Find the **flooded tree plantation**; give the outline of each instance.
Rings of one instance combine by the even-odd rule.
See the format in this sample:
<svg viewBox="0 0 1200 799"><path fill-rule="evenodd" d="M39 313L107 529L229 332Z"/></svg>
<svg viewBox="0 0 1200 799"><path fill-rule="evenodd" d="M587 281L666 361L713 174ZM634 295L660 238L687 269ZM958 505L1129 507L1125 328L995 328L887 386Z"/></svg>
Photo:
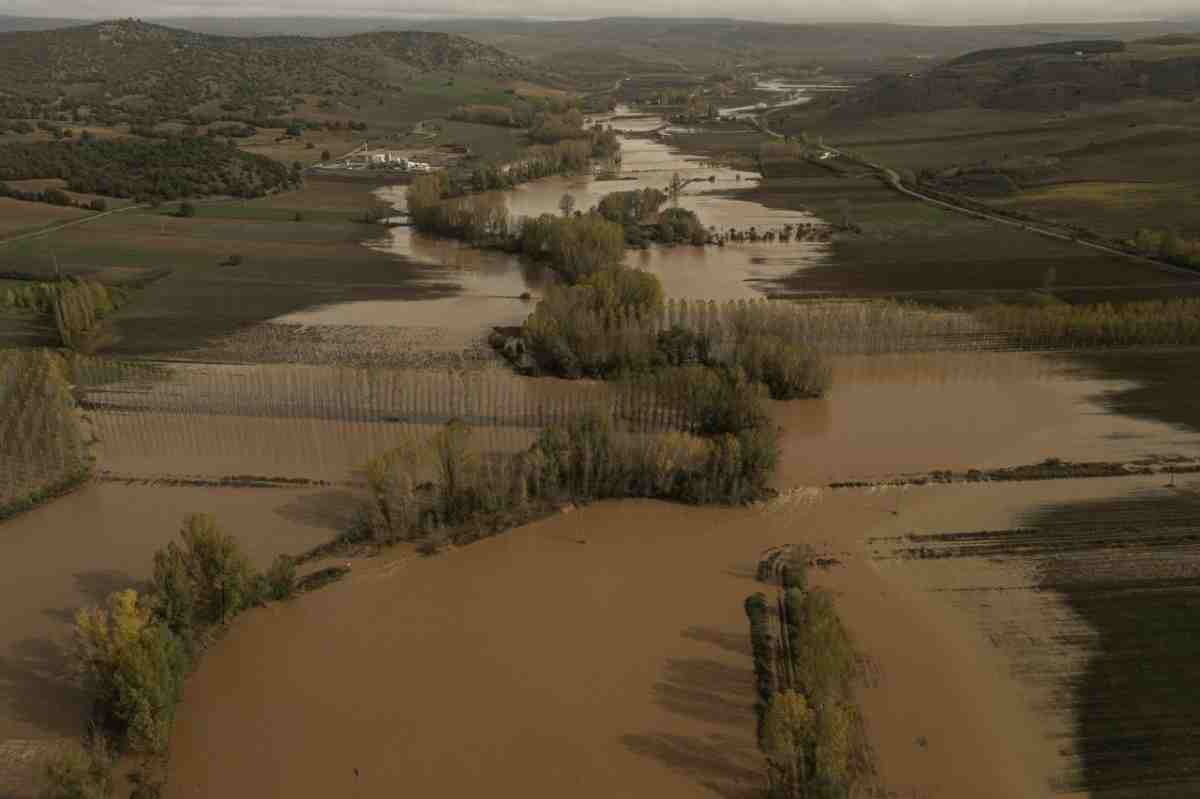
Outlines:
<svg viewBox="0 0 1200 799"><path fill-rule="evenodd" d="M357 246L392 265L405 283L374 296L339 293L216 332L201 345L129 360L67 348L0 360L2 561L21 566L0 588L0 797L34 797L39 763L99 717L124 737L124 767L146 769L166 797L582 796L753 797L803 781L794 768L819 758L832 795L956 798L1179 796L1195 790L1195 703L1181 698L1193 658L1200 417L1155 395L1188 396L1200 333L1200 306L1183 299L1080 307L1058 302L1048 279L1013 302L900 301L838 288L798 290L814 271L829 279L873 230L780 201L771 178L685 151L686 133L663 116L619 110L590 118L618 130L621 153L585 173L534 178L502 192L437 193L436 174L375 191L396 217ZM104 657L130 641L147 648L128 660L163 701L138 705L93 692ZM471 204L504 218L472 242L429 234L414 222L421 208L449 214ZM55 320L105 299L81 279L38 300ZM612 192L638 192L631 233L600 213ZM799 106L818 83L759 80L784 109ZM687 211L700 221L683 244L670 231ZM1145 652L1173 666L1169 675L1137 666ZM610 132L580 127L592 147ZM728 125L758 106L729 108Z"/></svg>

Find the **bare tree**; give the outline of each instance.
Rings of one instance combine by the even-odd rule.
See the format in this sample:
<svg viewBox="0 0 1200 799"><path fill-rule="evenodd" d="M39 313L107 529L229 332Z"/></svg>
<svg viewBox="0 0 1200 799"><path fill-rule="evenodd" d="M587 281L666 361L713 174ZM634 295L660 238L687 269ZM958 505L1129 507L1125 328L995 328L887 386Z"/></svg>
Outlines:
<svg viewBox="0 0 1200 799"><path fill-rule="evenodd" d="M667 188L667 192L673 204L677 204L680 197L687 182L676 171L673 175Z"/></svg>
<svg viewBox="0 0 1200 799"><path fill-rule="evenodd" d="M559 201L558 206L564 217L569 217L572 213L576 204L575 197L568 193L564 193Z"/></svg>

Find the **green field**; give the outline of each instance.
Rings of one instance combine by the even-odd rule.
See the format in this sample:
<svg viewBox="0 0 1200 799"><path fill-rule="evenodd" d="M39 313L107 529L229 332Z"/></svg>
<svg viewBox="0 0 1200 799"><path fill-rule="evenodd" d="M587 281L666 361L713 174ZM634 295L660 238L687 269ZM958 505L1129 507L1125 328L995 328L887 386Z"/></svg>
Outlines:
<svg viewBox="0 0 1200 799"><path fill-rule="evenodd" d="M988 193L976 197L1001 209L1020 211L1057 223L1081 226L1113 238L1130 238L1139 227L1174 228L1200 235L1200 219L1193 210L1200 199L1200 105L1165 99L1142 99L1066 113L1007 111L970 108L920 113L879 114L863 119L838 118L819 109L801 109L772 117L776 129L795 135L804 132L888 166L918 173L981 164L1001 168L1028 158L1047 165L1039 173L1018 177L1019 190L1001 197Z"/></svg>
<svg viewBox="0 0 1200 799"><path fill-rule="evenodd" d="M872 176L840 177L814 166L808 175L768 180L752 196L770 207L807 209L828 220L838 220L846 203L851 219L863 232L837 235L832 263L800 271L786 282L795 293L915 295L927 301L951 304L992 300L1011 301L1027 293L1048 288L1057 291L1075 287L1131 287L1180 283L1180 278L1131 261L937 208L897 194Z"/></svg>
<svg viewBox="0 0 1200 799"><path fill-rule="evenodd" d="M440 295L453 289L423 281L423 270L398 258L361 246L364 239L385 234L382 228L352 221L372 200L369 184L313 179L302 190L259 200L198 207L195 218L179 218L160 210L133 211L7 246L4 256L7 269L36 276L51 276L55 256L65 273L92 276L111 283L136 283L156 276L128 305L112 318L116 339L113 351L124 354L168 353L196 347L248 324L322 303L374 298ZM26 328L9 323L5 339L14 343ZM240 256L239 265L230 265L231 256ZM303 222L292 221L296 212L303 214Z"/></svg>

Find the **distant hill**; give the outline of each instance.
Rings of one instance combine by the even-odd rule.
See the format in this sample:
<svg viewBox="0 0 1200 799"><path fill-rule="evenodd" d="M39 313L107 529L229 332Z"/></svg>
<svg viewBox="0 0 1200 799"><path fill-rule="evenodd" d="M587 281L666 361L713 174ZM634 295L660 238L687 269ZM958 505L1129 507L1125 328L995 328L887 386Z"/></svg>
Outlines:
<svg viewBox="0 0 1200 799"><path fill-rule="evenodd" d="M88 24L86 20L25 17L5 15L0 15L0 32L23 31L38 31L49 30Z"/></svg>
<svg viewBox="0 0 1200 799"><path fill-rule="evenodd" d="M498 82L537 79L543 74L524 61L498 49L461 36L427 31L379 32L327 38L288 36L245 38L203 34L132 20L121 20L53 30L0 33L0 117L73 119L104 122L135 121L146 123L198 115L216 118L260 119L284 115L306 98L324 97L341 100L368 92L401 93L425 75L470 76Z"/></svg>
<svg viewBox="0 0 1200 799"><path fill-rule="evenodd" d="M1135 40L1180 31L1179 22L1091 23L1013 26L933 26L886 24L806 24L741 20L728 18L618 17L560 21L496 17L431 19L378 16L372 17L178 17L150 20L161 25L200 33L233 37L296 36L329 38L387 31L420 30L462 35L523 57L553 71L609 82L627 71L688 73L746 66L778 67L818 64L837 69L877 72L891 65L918 65L951 59L972 51L1053 44L1073 40ZM23 19L20 25L8 28L0 16L0 29L38 30L62 27L70 21Z"/></svg>
<svg viewBox="0 0 1200 799"><path fill-rule="evenodd" d="M1176 30L1179 25L1161 22L1064 24L1028 26L931 26L884 24L797 24L725 19L615 18L564 21L456 19L413 22L414 28L462 34L498 46L558 71L602 77L631 69L681 73L696 70L718 70L748 66L766 69L818 65L837 71L879 72L894 66L925 66L981 49L1051 44L1084 39L1123 40L1160 35Z"/></svg>
<svg viewBox="0 0 1200 799"><path fill-rule="evenodd" d="M1140 97L1170 97L1189 99L1200 96L1200 47L1188 47L1176 33L1167 41L1151 39L1129 44L1105 41L1074 41L1048 45L984 50L966 55L927 70L877 77L835 101L834 114L864 116L879 113L934 111L971 106L1000 109L1053 112L1073 110L1085 104L1115 103Z"/></svg>
<svg viewBox="0 0 1200 799"><path fill-rule="evenodd" d="M1124 52L1126 48L1125 42L1108 40L1091 40L1087 41L1073 40L1063 42L1019 47L987 49L972 52L951 61L948 66L964 66L986 62L1009 60L1020 58L1037 58L1047 56L1073 56L1096 55L1105 53Z"/></svg>

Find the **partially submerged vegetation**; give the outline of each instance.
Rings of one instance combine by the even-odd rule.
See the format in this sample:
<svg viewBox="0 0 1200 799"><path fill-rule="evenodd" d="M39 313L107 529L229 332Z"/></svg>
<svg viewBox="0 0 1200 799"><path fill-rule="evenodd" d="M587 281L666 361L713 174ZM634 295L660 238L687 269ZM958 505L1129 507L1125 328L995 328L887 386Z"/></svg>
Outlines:
<svg viewBox="0 0 1200 799"><path fill-rule="evenodd" d="M619 269L599 273L580 285L551 289L524 325L522 336L529 353L540 369L563 377L611 377L649 372L669 367L698 366L719 370L741 372L752 381L766 384L773 399L784 400L823 396L831 380L829 367L790 323L803 312L778 312L768 304L731 303L721 307L704 303L664 303L656 277L638 271Z"/></svg>
<svg viewBox="0 0 1200 799"><path fill-rule="evenodd" d="M75 616L74 649L76 671L92 702L93 734L80 752L71 748L46 764L44 796L53 799L108 796L113 782L113 754L134 754L143 760L135 780L148 797L159 795L174 715L188 674L204 650L241 611L267 601L288 599L296 590L295 562L282 555L266 573L255 573L236 541L221 531L212 515L194 514L184 518L179 540L154 554L154 575L150 587L140 592L132 588L109 594L103 605L79 610Z"/></svg>
<svg viewBox="0 0 1200 799"><path fill-rule="evenodd" d="M778 573L780 588L773 615L767 595L758 592L745 600L755 677L758 745L766 760L769 798L848 797L857 781L872 770L870 754L854 694L854 682L860 668L849 636L836 613L832 594L807 586L807 553L801 549L789 554ZM764 569L760 563L759 576L774 581L773 564Z"/></svg>
<svg viewBox="0 0 1200 799"><path fill-rule="evenodd" d="M561 425L544 428L530 449L513 454L473 452L469 426L453 421L429 439L414 439L371 462L367 467L372 499L365 522L372 541L383 544L404 540L418 540L428 552L450 543L461 544L507 529L567 504L617 498L649 497L703 504L747 502L762 496L778 456L776 436L759 410L750 418L737 420L740 429L719 428L705 436L682 433L640 435L615 433L602 413L581 413ZM724 401L742 401L733 390Z"/></svg>
<svg viewBox="0 0 1200 799"><path fill-rule="evenodd" d="M0 521L75 489L89 478L92 471L92 460L76 403L72 395L66 363L61 357L46 351L0 351Z"/></svg>
<svg viewBox="0 0 1200 799"><path fill-rule="evenodd" d="M981 320L1017 346L1067 348L1144 347L1184 346L1200 344L1200 299L1181 298L1120 304L1104 303L1092 305L1053 304L1034 306L991 306L979 309L976 313Z"/></svg>
<svg viewBox="0 0 1200 799"><path fill-rule="evenodd" d="M51 320L63 347L78 350L86 347L101 321L128 301L129 293L122 288L107 286L98 282L74 278L67 278L52 282L34 282L5 289L0 296L0 307L30 310Z"/></svg>

